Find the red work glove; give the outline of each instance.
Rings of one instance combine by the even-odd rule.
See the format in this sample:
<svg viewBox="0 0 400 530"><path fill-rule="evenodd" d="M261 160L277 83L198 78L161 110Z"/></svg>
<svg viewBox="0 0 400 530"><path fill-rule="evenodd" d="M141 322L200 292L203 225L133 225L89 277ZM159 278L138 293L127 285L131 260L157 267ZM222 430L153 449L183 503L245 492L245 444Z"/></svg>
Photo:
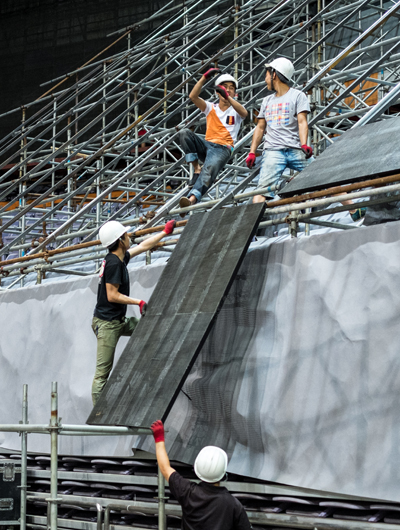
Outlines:
<svg viewBox="0 0 400 530"><path fill-rule="evenodd" d="M313 148L305 144L300 146L302 147L301 148L304 153L305 153L306 157L306 159L310 158L313 154Z"/></svg>
<svg viewBox="0 0 400 530"><path fill-rule="evenodd" d="M226 89L221 85L217 85L217 87L215 89L217 93L221 94L221 95L224 99L228 100L229 96L230 97Z"/></svg>
<svg viewBox="0 0 400 530"><path fill-rule="evenodd" d="M172 233L176 224L176 222L175 220L171 220L166 223L163 231L164 231L166 235L168 235Z"/></svg>
<svg viewBox="0 0 400 530"><path fill-rule="evenodd" d="M207 80L213 75L220 72L221 70L218 68L210 68L210 69L206 71L203 75L206 79Z"/></svg>
<svg viewBox="0 0 400 530"><path fill-rule="evenodd" d="M161 420L157 420L151 425L151 429L154 437L155 443L160 442L164 442L165 440L164 428L163 424Z"/></svg>
<svg viewBox="0 0 400 530"><path fill-rule="evenodd" d="M147 303L145 301L141 300L139 304L140 313L143 317L144 316L147 309Z"/></svg>
<svg viewBox="0 0 400 530"><path fill-rule="evenodd" d="M251 169L254 165L256 160L256 156L255 153L249 153L248 157L246 159L246 164L249 169Z"/></svg>

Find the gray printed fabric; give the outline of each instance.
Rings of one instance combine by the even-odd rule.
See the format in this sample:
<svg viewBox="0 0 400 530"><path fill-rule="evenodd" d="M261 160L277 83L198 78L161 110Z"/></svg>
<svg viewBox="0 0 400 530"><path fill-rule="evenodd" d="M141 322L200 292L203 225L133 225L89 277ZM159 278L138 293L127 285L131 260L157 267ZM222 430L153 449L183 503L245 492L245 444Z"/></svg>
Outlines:
<svg viewBox="0 0 400 530"><path fill-rule="evenodd" d="M398 502L400 477L400 354L400 221L345 231L313 231L312 237L276 238L252 244L204 346L166 422L166 441L171 459L192 463L199 449L205 445L217 445L227 450L230 458L228 472L300 487ZM6 323L0 334L1 390L3 398L0 404L1 423L17 423L21 417L22 384L29 384L29 423L45 424L49 417L51 381L58 381L60 415L64 424L84 424L92 407L90 393L96 358L96 339L90 326L99 277L94 276L0 292L0 321ZM131 437L60 436L59 454L123 456L132 455L132 445L155 450L152 438L135 440ZM148 300L163 270L165 260L148 266L129 267L132 295ZM0 446L20 450L20 439L17 433L0 433ZM29 435L29 451L43 451L43 435ZM117 358L129 339L122 337L117 346ZM136 306L128 306L128 315L140 316Z"/></svg>
<svg viewBox="0 0 400 530"><path fill-rule="evenodd" d="M400 390L400 268L400 221L387 224L282 241L271 239L259 248L253 247L244 260L222 308L193 368L166 422L167 434L166 441L170 457L192 464L198 451L205 445L216 445L226 450L229 456L228 472L309 489L397 501L400 476L400 408L397 403ZM148 441L148 449L154 451L153 445Z"/></svg>
<svg viewBox="0 0 400 530"><path fill-rule="evenodd" d="M266 127L264 141L264 149L274 149L295 148L299 149L301 146L299 136L297 115L301 112L310 112L310 108L307 96L302 92L296 89L290 88L287 93L280 97L278 97L274 94L264 98L259 112L258 119L266 119Z"/></svg>

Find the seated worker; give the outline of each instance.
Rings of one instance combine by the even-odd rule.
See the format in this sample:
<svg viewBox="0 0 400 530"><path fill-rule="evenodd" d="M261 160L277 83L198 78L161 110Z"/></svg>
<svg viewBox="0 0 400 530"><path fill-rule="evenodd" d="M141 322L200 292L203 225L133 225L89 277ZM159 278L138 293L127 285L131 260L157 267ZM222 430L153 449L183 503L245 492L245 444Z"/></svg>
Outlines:
<svg viewBox="0 0 400 530"><path fill-rule="evenodd" d="M253 168L256 158L255 153L258 146L264 138L264 146L258 188L265 188L286 183L282 176L286 168L300 172L314 160L312 147L307 145L308 137L308 125L307 118L310 108L307 96L302 92L288 86L295 70L292 62L286 58L278 58L265 65L267 70L265 80L268 89L275 93L264 98L258 116L258 122L254 131L249 155L246 160L246 164L249 169ZM365 208L349 210L349 212L354 222L365 215ZM262 195L257 195L252 198L254 203L266 201L266 197ZM342 203L352 205L353 201L349 200Z"/></svg>
<svg viewBox="0 0 400 530"><path fill-rule="evenodd" d="M251 526L246 513L240 501L233 497L226 488L220 486L220 481L225 478L228 461L227 454L221 448L213 446L204 447L197 456L194 465L196 476L202 481L198 484L183 477L171 467L164 441L165 437L163 423L159 420L152 424L151 428L155 439L156 455L159 468L164 477L169 483L170 491L182 507L182 528L186 530L251 530Z"/></svg>
<svg viewBox="0 0 400 530"><path fill-rule="evenodd" d="M96 306L92 323L92 327L97 339L97 353L96 368L92 388L92 400L95 405L112 369L115 350L120 336L131 336L139 320L135 317L126 318L127 305L138 305L142 316L145 314L146 303L142 300L129 297L130 291L129 276L127 268L130 258L151 249L165 236L173 232L175 221L171 220L166 223L164 230L130 249L129 228L116 221L109 221L102 226L99 231L100 240L104 248L108 248L109 252L102 264L99 275L99 281Z"/></svg>
<svg viewBox="0 0 400 530"><path fill-rule="evenodd" d="M196 84L189 95L190 100L206 115L206 134L204 139L188 129L181 129L180 134L180 142L185 154L185 160L193 165L195 183L188 198L182 196L179 205L183 208L194 204L200 200L214 182L219 172L226 164L231 156L237 138L241 123L248 115L247 110L234 99L238 84L234 77L228 74L220 75L215 82L216 91L219 99L218 104L203 100L199 95L203 86L212 75L221 71L217 68L210 68ZM199 164L199 160L205 163L202 168Z"/></svg>

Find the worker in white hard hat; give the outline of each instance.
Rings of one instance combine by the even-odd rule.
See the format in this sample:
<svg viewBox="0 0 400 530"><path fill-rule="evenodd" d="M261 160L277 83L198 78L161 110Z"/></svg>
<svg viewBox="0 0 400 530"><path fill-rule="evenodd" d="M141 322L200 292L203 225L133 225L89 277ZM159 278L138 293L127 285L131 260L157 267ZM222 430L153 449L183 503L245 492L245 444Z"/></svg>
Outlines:
<svg viewBox="0 0 400 530"><path fill-rule="evenodd" d="M275 93L264 98L258 116L258 122L254 132L250 152L246 160L246 164L250 169L254 166L256 159L256 149L261 142L265 132L264 144L258 188L265 189L269 196L274 195L275 186L281 187L286 181L282 173L288 168L297 171L301 171L314 160L312 147L308 145L308 125L307 118L310 108L307 96L302 92L288 86L294 72L294 66L288 58L277 58L270 63L266 64L266 75L265 79L268 89ZM353 221L357 221L365 216L366 208L353 208L349 213ZM266 195L255 195L252 202L262 202L266 201ZM342 201L342 204L350 205L354 204L352 200ZM269 192L268 187L273 187Z"/></svg>
<svg viewBox="0 0 400 530"><path fill-rule="evenodd" d="M169 487L172 494L182 507L182 527L186 530L250 530L251 526L246 513L240 501L231 495L226 488L220 486L220 482L225 479L228 462L227 452L216 446L205 446L198 454L194 463L194 471L201 482L198 484L183 477L171 466L165 446L165 436L163 423L159 420L151 425L155 442L157 462L160 470L164 477L169 483Z"/></svg>
<svg viewBox="0 0 400 530"><path fill-rule="evenodd" d="M307 118L310 111L310 106L307 96L302 92L289 86L294 70L292 62L286 58L277 58L270 63L266 64L266 75L265 79L268 89L274 93L264 98L258 116L258 122L254 131L249 155L246 160L247 167L252 168L256 161L256 151L264 136L264 146L258 188L265 188L282 184L286 181L282 177L285 168L301 171L312 161L313 149L308 144L308 125ZM256 195L253 199L254 203L266 201L266 195ZM268 196L274 195L272 188L271 193L267 192Z"/></svg>
<svg viewBox="0 0 400 530"><path fill-rule="evenodd" d="M103 247L109 251L102 264L99 275L99 281L96 306L92 323L92 327L97 339L97 351L96 368L92 388L92 400L95 405L112 369L116 346L120 336L131 336L138 322L136 317L126 317L127 305L138 305L141 315L145 314L146 304L143 300L130 297L130 291L129 276L127 268L130 258L151 249L164 237L173 232L175 221L171 220L166 223L164 230L130 249L129 227L123 225L117 221L106 222L99 230L99 237Z"/></svg>
<svg viewBox="0 0 400 530"><path fill-rule="evenodd" d="M189 95L190 100L197 106L206 117L206 133L204 139L188 129L181 129L180 134L180 142L185 154L185 160L193 165L193 180L188 184L193 186L188 197L182 197L179 204L183 208L194 204L200 200L214 182L218 174L223 168L231 157L235 143L237 139L241 123L248 115L247 110L234 98L238 87L238 82L231 74L220 74L215 81L215 88L218 98L218 102L206 101L199 96L204 84L215 74L220 73L220 68L209 68L196 84ZM204 166L199 166L202 161Z"/></svg>

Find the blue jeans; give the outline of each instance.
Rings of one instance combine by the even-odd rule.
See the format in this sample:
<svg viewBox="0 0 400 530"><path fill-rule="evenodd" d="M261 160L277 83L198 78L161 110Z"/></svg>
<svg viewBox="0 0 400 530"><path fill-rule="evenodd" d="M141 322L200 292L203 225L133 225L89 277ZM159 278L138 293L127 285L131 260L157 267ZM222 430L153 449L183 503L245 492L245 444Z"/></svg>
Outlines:
<svg viewBox="0 0 400 530"><path fill-rule="evenodd" d="M283 148L285 149L276 150L268 149L264 150L262 157L260 175L258 186L260 188L266 188L285 181L282 177L283 172L287 168L297 171L301 171L314 161L313 157L306 159L305 155L301 149L289 148ZM272 189L271 192L274 194Z"/></svg>
<svg viewBox="0 0 400 530"><path fill-rule="evenodd" d="M231 151L230 147L225 146L206 141L188 129L182 129L180 132L180 143L182 148L185 153L185 158L188 163L198 160L204 163L200 173L190 193L195 196L197 201L200 201L203 196L214 182L219 172L226 164L231 156Z"/></svg>

